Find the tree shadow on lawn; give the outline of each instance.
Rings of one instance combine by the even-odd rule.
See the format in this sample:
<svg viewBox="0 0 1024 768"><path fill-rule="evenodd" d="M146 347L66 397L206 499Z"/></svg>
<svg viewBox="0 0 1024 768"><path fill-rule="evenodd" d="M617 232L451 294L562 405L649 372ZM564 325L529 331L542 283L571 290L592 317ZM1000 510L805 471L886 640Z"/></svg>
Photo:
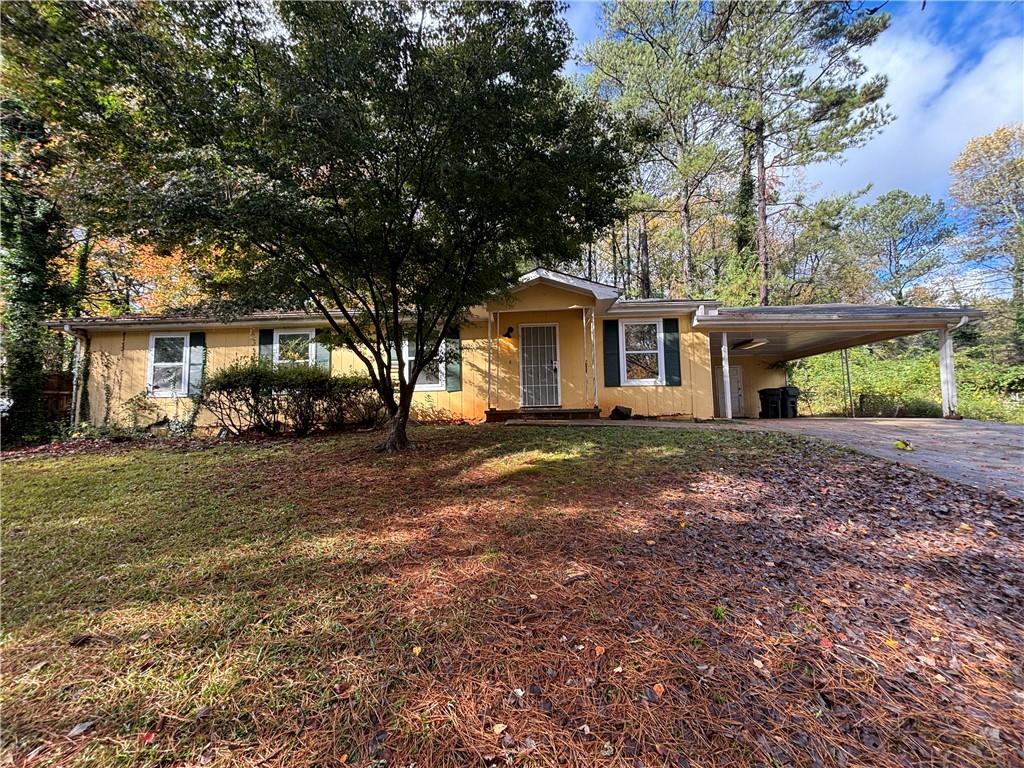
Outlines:
<svg viewBox="0 0 1024 768"><path fill-rule="evenodd" d="M494 761L546 765L814 764L940 762L968 765L1003 765L1021 749L1013 698L1022 687L1020 601L1011 590L1023 580L1020 508L912 472L805 440L678 430L440 430L423 450L383 458L358 441L309 441L247 460L214 462L202 478L222 516L165 540L127 547L117 559L143 587L93 588L80 607L60 594L46 608L64 611L60 622L34 617L9 641L7 689L20 701L5 707L10 750L21 757L42 741L52 757L72 748L101 762L212 758L227 762L289 765L386 760L395 765L467 765ZM98 717L94 735L73 745L59 738L74 722ZM96 637L69 649L67 626ZM96 579L110 566L110 559L89 564ZM978 518L995 518L998 533L991 537ZM252 507L250 533L236 523ZM112 547L108 532L95 545Z"/></svg>

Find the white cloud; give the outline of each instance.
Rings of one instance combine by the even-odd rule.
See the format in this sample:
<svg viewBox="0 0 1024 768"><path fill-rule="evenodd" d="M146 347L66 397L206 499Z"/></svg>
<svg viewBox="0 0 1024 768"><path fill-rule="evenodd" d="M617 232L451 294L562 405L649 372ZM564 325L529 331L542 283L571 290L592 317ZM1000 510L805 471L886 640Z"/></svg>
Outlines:
<svg viewBox="0 0 1024 768"><path fill-rule="evenodd" d="M991 45L980 58L966 63L961 51L937 41L923 29L919 35L884 36L863 56L871 72L883 72L891 78L887 98L896 119L865 146L846 153L843 163L820 164L807 169L807 181L821 183L817 193L824 195L852 191L873 182L872 197L895 188L945 198L950 181L949 166L970 139L990 132L1000 125L1024 120L1024 36L1006 37Z"/></svg>

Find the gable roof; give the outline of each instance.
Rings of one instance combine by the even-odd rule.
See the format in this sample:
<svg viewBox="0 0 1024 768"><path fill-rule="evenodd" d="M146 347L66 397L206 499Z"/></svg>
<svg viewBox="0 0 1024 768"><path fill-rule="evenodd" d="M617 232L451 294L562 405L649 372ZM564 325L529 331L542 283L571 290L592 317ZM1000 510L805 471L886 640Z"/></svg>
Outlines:
<svg viewBox="0 0 1024 768"><path fill-rule="evenodd" d="M520 285L512 290L513 294L535 284L546 284L561 288L591 295L596 300L617 300L621 295L621 289L602 283L585 279L555 270L544 268L536 268L526 273L519 278Z"/></svg>

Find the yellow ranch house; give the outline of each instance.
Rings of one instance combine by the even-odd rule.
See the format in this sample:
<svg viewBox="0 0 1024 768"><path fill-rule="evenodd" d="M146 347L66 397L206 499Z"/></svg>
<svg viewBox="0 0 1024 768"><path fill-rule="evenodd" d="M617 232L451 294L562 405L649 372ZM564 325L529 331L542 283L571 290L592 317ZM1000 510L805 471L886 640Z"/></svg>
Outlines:
<svg viewBox="0 0 1024 768"><path fill-rule="evenodd" d="M957 409L951 330L979 317L977 310L863 305L817 305L729 308L709 299L626 299L618 288L543 268L527 272L505 299L473 308L457 332L443 342L441 362L423 373L416 385L413 414L423 420L499 421L513 417L606 417L616 405L631 409L634 416L697 420L759 416L759 390L786 384L785 361L926 331L938 331L943 412L952 417ZM144 396L156 407L156 419L179 418L188 411L203 374L242 358L258 356L275 361L325 366L336 374L366 372L351 350L318 344L317 333L329 327L325 317L299 312L249 314L227 322L208 317L140 316L71 319L49 324L78 339L79 366L88 355L88 413L82 413L82 391L73 392L73 419L98 423L118 413L129 398ZM214 427L212 415L200 412L198 427Z"/></svg>

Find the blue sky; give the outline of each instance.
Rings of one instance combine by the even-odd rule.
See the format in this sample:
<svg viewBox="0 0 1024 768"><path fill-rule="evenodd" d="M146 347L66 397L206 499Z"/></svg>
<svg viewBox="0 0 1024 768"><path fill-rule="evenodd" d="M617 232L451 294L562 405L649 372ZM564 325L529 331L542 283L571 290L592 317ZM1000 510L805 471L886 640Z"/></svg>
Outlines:
<svg viewBox="0 0 1024 768"><path fill-rule="evenodd" d="M896 118L863 148L851 150L839 161L807 168L804 183L812 187L814 196L844 193L874 184L869 198L898 187L917 194L946 197L950 180L948 169L970 138L988 133L998 126L1024 120L1024 2L960 2L929 0L923 10L919 0L887 3L886 10L894 16L890 27L862 57L872 71L885 73L891 78L886 100ZM576 52L600 34L600 3L577 0L570 3L566 15L576 37ZM565 67L570 74L581 70L574 63Z"/></svg>

